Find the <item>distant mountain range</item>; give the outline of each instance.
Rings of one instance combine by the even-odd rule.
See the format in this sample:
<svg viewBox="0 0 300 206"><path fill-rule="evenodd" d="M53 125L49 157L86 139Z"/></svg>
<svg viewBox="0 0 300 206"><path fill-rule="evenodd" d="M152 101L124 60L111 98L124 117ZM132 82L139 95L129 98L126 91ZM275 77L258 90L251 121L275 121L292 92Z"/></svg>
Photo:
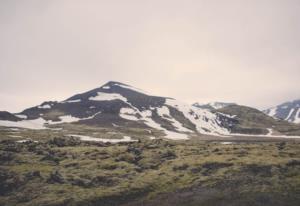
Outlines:
<svg viewBox="0 0 300 206"><path fill-rule="evenodd" d="M284 120L295 123L300 123L300 99L289 102L286 102L275 107L265 110L263 111L267 114L272 117Z"/></svg>
<svg viewBox="0 0 300 206"><path fill-rule="evenodd" d="M285 133L291 135L296 135L300 133L299 130L300 125L294 125L290 123L279 118L275 118L259 110L250 107L239 105L235 103L215 102L204 104L194 103L193 106L211 111L211 112L216 113L230 115L230 117L234 117L238 122L231 127L231 132L235 133L246 134L258 134L263 133L267 130L272 131L273 135Z"/></svg>
<svg viewBox="0 0 300 206"><path fill-rule="evenodd" d="M143 91L132 86L118 82L111 81L100 87L81 94L77 94L61 102L51 101L44 102L40 105L27 109L17 114L13 114L5 111L0 113L0 126L11 127L21 127L31 129L44 129L56 127L61 124L87 125L97 127L144 128L146 132L156 131L161 133L163 137L174 139L186 139L192 135L206 134L211 135L238 135L242 134L253 135L296 135L300 134L300 126L292 124L286 121L278 120L270 117L258 110L251 108L242 106L232 103L225 103L219 102L203 105L198 104L190 105L171 98L154 96L150 95Z"/></svg>

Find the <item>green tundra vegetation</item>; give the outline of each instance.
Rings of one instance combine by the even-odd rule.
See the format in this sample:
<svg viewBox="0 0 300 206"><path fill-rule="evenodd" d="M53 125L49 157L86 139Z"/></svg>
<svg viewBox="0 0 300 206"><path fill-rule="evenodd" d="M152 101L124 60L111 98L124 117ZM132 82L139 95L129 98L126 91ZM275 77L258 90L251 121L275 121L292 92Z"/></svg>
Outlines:
<svg viewBox="0 0 300 206"><path fill-rule="evenodd" d="M205 206L218 205L271 205L300 205L300 141L295 140L283 141L237 141L225 144L219 141L169 141L161 139L149 140L141 139L137 142L115 144L96 142L83 142L73 137L59 136L55 137L54 133L37 142L32 141L20 142L2 138L0 145L0 205L11 206L99 206L122 205L126 206L141 205L201 205Z"/></svg>

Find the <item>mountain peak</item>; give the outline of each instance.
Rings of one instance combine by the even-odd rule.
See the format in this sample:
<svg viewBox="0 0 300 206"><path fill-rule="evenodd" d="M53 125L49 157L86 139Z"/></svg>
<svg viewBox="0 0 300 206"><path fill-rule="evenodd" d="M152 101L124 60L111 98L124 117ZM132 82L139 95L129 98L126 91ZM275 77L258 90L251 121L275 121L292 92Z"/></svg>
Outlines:
<svg viewBox="0 0 300 206"><path fill-rule="evenodd" d="M129 93L139 93L144 95L148 95L143 91L130 85L115 81L109 81L103 85L102 86L83 93L77 94L65 100L64 102L72 101L77 100L86 100L92 97L98 96L98 94L108 93L115 94L119 94L127 96L129 91Z"/></svg>
<svg viewBox="0 0 300 206"><path fill-rule="evenodd" d="M128 84L122 83L123 82L114 81L110 81L108 82L96 90L100 90L102 92L106 92L111 93L109 92L118 93L127 93L128 91L137 93L149 96L153 96L152 95L141 89L135 87Z"/></svg>
<svg viewBox="0 0 300 206"><path fill-rule="evenodd" d="M106 86L122 85L127 86L131 86L126 84L125 84L121 82L115 81L108 81L108 82L101 86L101 87Z"/></svg>

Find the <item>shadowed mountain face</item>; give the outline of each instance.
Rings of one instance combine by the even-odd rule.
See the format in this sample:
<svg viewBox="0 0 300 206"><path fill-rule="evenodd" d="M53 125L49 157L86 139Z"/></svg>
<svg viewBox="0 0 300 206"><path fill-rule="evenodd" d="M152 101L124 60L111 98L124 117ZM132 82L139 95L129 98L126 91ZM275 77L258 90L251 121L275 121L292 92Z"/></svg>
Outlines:
<svg viewBox="0 0 300 206"><path fill-rule="evenodd" d="M17 116L6 111L0 111L0 120L4 120L15 121L19 121L22 119L18 117Z"/></svg>
<svg viewBox="0 0 300 206"><path fill-rule="evenodd" d="M272 108L263 111L267 114L272 117L284 120L295 123L300 123L300 99L284 103Z"/></svg>
<svg viewBox="0 0 300 206"><path fill-rule="evenodd" d="M27 109L18 114L13 114L6 112L0 112L0 125L14 127L23 127L31 129L46 129L49 125L66 124L80 124L101 127L125 127L150 129L157 131L163 132L165 136L174 139L185 139L190 135L204 134L219 135L229 135L230 133L253 134L269 134L271 129L281 134L293 134L298 131L296 127L287 122L282 121L278 121L253 108L244 107L231 103L226 103L216 102L202 106L198 104L190 105L181 102L171 98L152 96L141 90L126 84L111 81L100 87L81 94L77 94L61 102L47 101L38 106ZM289 129L293 129L292 133Z"/></svg>

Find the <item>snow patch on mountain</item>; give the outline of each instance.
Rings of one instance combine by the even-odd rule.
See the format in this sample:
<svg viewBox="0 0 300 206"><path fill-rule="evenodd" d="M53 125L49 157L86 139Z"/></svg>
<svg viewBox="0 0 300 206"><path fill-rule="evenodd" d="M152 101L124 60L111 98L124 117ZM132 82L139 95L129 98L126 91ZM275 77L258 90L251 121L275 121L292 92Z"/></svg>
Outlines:
<svg viewBox="0 0 300 206"><path fill-rule="evenodd" d="M67 123L76 122L82 119L75 117L74 117L70 115L63 115L65 116L61 116L58 118L62 121L50 121L52 120L48 121L45 121L46 124L52 124Z"/></svg>
<svg viewBox="0 0 300 206"><path fill-rule="evenodd" d="M17 127L31 129L46 129L45 125L44 127L45 120L42 118L36 118L38 119L30 120L24 120L15 122L13 121L0 120L0 124L1 126L10 127Z"/></svg>
<svg viewBox="0 0 300 206"><path fill-rule="evenodd" d="M174 99L166 99L166 103L165 104L173 107L177 109L183 113L185 117L191 121L195 126L196 124L197 131L203 134L224 135L229 134L229 131L225 128L221 127L219 122L217 116L209 111L192 106L189 105L181 102Z"/></svg>
<svg viewBox="0 0 300 206"><path fill-rule="evenodd" d="M231 115L220 112L217 113L219 114L228 118L229 118L233 119L237 117L237 115Z"/></svg>
<svg viewBox="0 0 300 206"><path fill-rule="evenodd" d="M170 131L164 128L159 124L152 119L152 112L154 111L148 110L140 111L136 108L122 108L120 111L120 117L121 117L128 120L137 121L141 121L148 126L152 128L156 129L165 133L165 138L176 140L181 140L188 139L188 136L189 135L176 132ZM166 112L165 108L161 110L160 113L165 112ZM187 129L182 129L182 131L187 131ZM140 118L136 117L139 116Z"/></svg>
<svg viewBox="0 0 300 206"><path fill-rule="evenodd" d="M257 135L247 134L231 133L230 136L236 136L251 137L266 137L281 138L300 138L300 136L295 136L279 135L274 135L270 134L270 131L268 134L264 135Z"/></svg>
<svg viewBox="0 0 300 206"><path fill-rule="evenodd" d="M233 105L237 105L234 103L218 102L212 102L204 104L202 103L195 103L192 105L198 108L209 110L213 109L217 109L215 110L219 109L229 106Z"/></svg>
<svg viewBox="0 0 300 206"><path fill-rule="evenodd" d="M183 126L183 125L171 116L170 113L169 108L166 106L164 106L160 108L157 108L157 112L162 118L167 120L171 122L171 124L175 127L177 131L182 132L188 132L192 133L194 132L184 127Z"/></svg>
<svg viewBox="0 0 300 206"><path fill-rule="evenodd" d="M163 106L159 108L157 108L157 112L159 116L160 115L161 117L168 118L172 118L170 116L170 112L168 107L164 106Z"/></svg>
<svg viewBox="0 0 300 206"><path fill-rule="evenodd" d="M51 105L47 104L43 105L38 106L39 109L51 109Z"/></svg>
<svg viewBox="0 0 300 206"><path fill-rule="evenodd" d="M300 120L298 120L299 116L298 110L300 109L300 99L292 101L289 102L286 102L275 107L273 107L269 109L264 110L263 112L270 116L274 118L280 119L295 123L300 123Z"/></svg>
<svg viewBox="0 0 300 206"><path fill-rule="evenodd" d="M224 107L225 106L226 106L228 105L223 103L217 102L212 102L208 104L215 109L220 109Z"/></svg>
<svg viewBox="0 0 300 206"><path fill-rule="evenodd" d="M102 112L98 112L91 116L84 118L80 118L74 117L70 115L66 115L62 116L59 117L60 121L56 121L48 120L48 121L40 117L36 119L32 120L24 120L15 122L15 121L0 120L0 126L11 127L16 127L30 129L38 130L43 129L49 129L45 126L48 125L52 125L66 123L70 123L77 122L81 120L85 120L94 118L97 115L101 113Z"/></svg>
<svg viewBox="0 0 300 206"><path fill-rule="evenodd" d="M98 96L90 97L89 100L96 101L105 101L120 100L126 102L127 102L127 98L126 98L123 96L117 93L110 93L98 92L97 95Z"/></svg>
<svg viewBox="0 0 300 206"><path fill-rule="evenodd" d="M123 118L124 119L130 120L132 121L136 121L140 120L136 117L137 112L134 109L130 108L121 108L119 116Z"/></svg>
<svg viewBox="0 0 300 206"><path fill-rule="evenodd" d="M276 114L277 109L278 108L274 107L272 108L268 111L268 115L273 116Z"/></svg>
<svg viewBox="0 0 300 206"><path fill-rule="evenodd" d="M156 108L157 113L160 117L169 121L174 127L177 131L171 131L164 128L158 123L152 119L152 112L154 111L148 110L140 111L136 108L134 108L131 104L129 108L122 108L119 115L123 118L134 121L142 121L148 126L152 128L156 129L165 133L165 138L177 140L182 139L188 139L188 133L195 133L187 128L186 128L179 122L171 116L170 111L168 107L172 107L183 113L185 117L191 121L196 127L198 132L203 134L220 135L225 135L230 134L228 130L220 126L220 122L218 121L218 117L214 114L204 109L197 108L173 99L166 99L165 105L161 107ZM155 110L155 108L151 108L149 109Z"/></svg>
<svg viewBox="0 0 300 206"><path fill-rule="evenodd" d="M288 115L285 119L285 120L289 120L295 109L293 109L295 108L291 109Z"/></svg>
<svg viewBox="0 0 300 206"><path fill-rule="evenodd" d="M73 100L64 101L61 103L76 103L81 102L81 99L77 99Z"/></svg>
<svg viewBox="0 0 300 206"><path fill-rule="evenodd" d="M167 130L164 130L164 131L166 135L166 136L163 137L169 139L174 140L187 140L189 139L187 134L175 132Z"/></svg>
<svg viewBox="0 0 300 206"><path fill-rule="evenodd" d="M27 115L20 114L16 114L15 116L20 118L23 119L27 119Z"/></svg>
<svg viewBox="0 0 300 206"><path fill-rule="evenodd" d="M294 123L300 123L300 108L298 108L298 110L295 116Z"/></svg>
<svg viewBox="0 0 300 206"><path fill-rule="evenodd" d="M70 123L77 122L83 120L93 119L96 115L101 114L101 110L100 112L98 112L88 117L82 118L74 117L70 115L66 115L62 116L59 117L60 121L54 121L48 120L50 121L45 121L45 124L53 125L55 124Z"/></svg>
<svg viewBox="0 0 300 206"><path fill-rule="evenodd" d="M108 139L92 137L83 135L69 134L71 135L67 135L73 137L77 137L82 141L93 141L97 142L112 143L129 142L135 142L139 140L134 140L129 136L125 136L121 139Z"/></svg>

